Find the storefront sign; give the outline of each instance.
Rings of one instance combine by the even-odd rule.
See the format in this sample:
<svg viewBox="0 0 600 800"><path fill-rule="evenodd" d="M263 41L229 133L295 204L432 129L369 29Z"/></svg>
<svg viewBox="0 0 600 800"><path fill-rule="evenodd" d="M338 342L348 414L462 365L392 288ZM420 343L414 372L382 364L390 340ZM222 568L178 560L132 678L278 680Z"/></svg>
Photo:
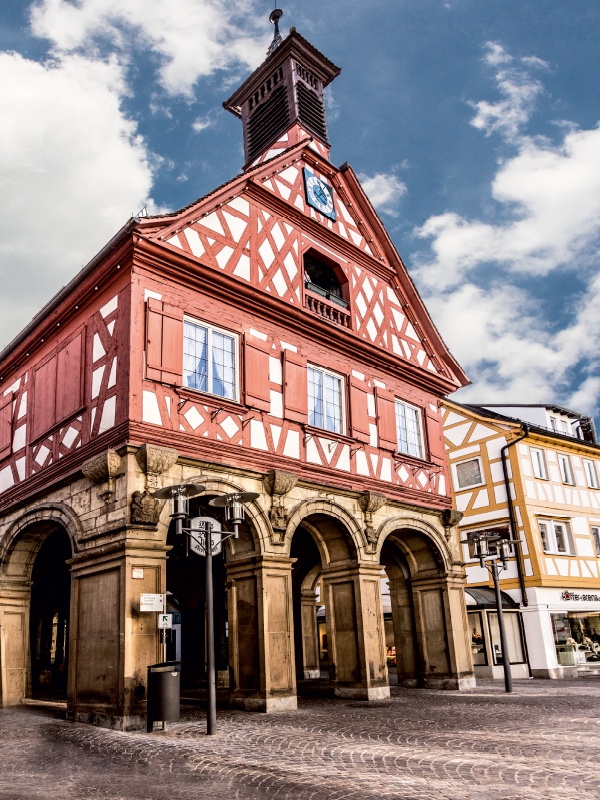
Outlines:
<svg viewBox="0 0 600 800"><path fill-rule="evenodd" d="M565 601L573 601L596 602L600 602L600 594L596 594L582 593L566 590L561 593L561 599Z"/></svg>

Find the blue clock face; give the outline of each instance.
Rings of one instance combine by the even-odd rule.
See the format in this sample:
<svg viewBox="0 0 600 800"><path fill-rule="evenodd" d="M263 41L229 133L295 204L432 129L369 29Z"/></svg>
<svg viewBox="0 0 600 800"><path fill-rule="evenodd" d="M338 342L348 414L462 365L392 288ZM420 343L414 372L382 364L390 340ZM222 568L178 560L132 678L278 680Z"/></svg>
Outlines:
<svg viewBox="0 0 600 800"><path fill-rule="evenodd" d="M335 221L336 218L333 197L333 191L331 187L305 167L304 174L306 197L307 203L325 216Z"/></svg>

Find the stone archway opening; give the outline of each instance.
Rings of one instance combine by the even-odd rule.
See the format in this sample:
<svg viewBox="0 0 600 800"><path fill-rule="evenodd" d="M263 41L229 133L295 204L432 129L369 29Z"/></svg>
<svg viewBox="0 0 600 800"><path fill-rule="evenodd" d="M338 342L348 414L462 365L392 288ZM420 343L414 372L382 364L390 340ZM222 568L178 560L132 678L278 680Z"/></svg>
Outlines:
<svg viewBox="0 0 600 800"><path fill-rule="evenodd" d="M167 535L167 545L172 548L167 556L167 612L173 614L173 630L167 633L167 660L180 660L182 665L181 686L182 699L197 700L205 698L207 681L206 602L206 582L205 559L186 548L185 534L178 538L175 532L175 525L171 521ZM212 559L215 624L215 656L219 702L226 702L231 683L227 577L227 564L233 556L242 557L255 551L255 541L250 524L245 520L239 527L239 538L233 542L227 539L220 554L214 555ZM224 509L210 506L209 501L219 495L210 491L205 494L190 499L189 518L203 516L218 519L225 531ZM259 638L256 630L253 639Z"/></svg>
<svg viewBox="0 0 600 800"><path fill-rule="evenodd" d="M380 559L387 661L390 684L411 687L425 687L451 689L462 688L473 685L472 670L465 645L466 638L466 617L462 587L462 574L446 563L442 545L435 542L434 537L415 529L401 528L387 533L380 550Z"/></svg>
<svg viewBox="0 0 600 800"><path fill-rule="evenodd" d="M67 562L73 555L69 536L63 527L59 527L47 536L36 555L31 572L31 593L29 619L30 683L30 693L34 699L67 700L71 583L70 567Z"/></svg>

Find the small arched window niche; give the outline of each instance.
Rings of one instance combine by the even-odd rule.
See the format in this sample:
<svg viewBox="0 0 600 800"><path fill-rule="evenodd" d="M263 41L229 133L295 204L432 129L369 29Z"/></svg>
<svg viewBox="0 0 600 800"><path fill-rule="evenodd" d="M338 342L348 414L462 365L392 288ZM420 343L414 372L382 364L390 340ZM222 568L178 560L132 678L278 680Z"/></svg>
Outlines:
<svg viewBox="0 0 600 800"><path fill-rule="evenodd" d="M349 290L348 281L343 271L339 265L315 251L309 250L304 255L304 273L305 289L328 300L344 309L349 309Z"/></svg>

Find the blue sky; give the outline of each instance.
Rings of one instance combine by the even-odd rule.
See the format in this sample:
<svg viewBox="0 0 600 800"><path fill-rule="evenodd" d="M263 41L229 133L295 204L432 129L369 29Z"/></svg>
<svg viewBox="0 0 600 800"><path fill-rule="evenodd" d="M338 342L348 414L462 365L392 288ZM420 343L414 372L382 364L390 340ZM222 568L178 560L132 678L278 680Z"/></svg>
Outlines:
<svg viewBox="0 0 600 800"><path fill-rule="evenodd" d="M343 70L328 92L328 121L334 163L350 162L364 182L446 341L473 381L456 399L487 402L559 402L597 415L600 390L600 285L598 247L600 240L600 50L597 46L600 5L586 1L407 0L403 2L290 0L284 4L283 33L293 24ZM151 210L177 209L236 174L243 163L240 122L222 110L221 102L264 56L272 31L267 19L271 3L236 0L49 0L36 4L5 0L0 11L0 172L2 183L0 223L0 344L6 344L52 294L71 278L129 217L147 203Z"/></svg>

